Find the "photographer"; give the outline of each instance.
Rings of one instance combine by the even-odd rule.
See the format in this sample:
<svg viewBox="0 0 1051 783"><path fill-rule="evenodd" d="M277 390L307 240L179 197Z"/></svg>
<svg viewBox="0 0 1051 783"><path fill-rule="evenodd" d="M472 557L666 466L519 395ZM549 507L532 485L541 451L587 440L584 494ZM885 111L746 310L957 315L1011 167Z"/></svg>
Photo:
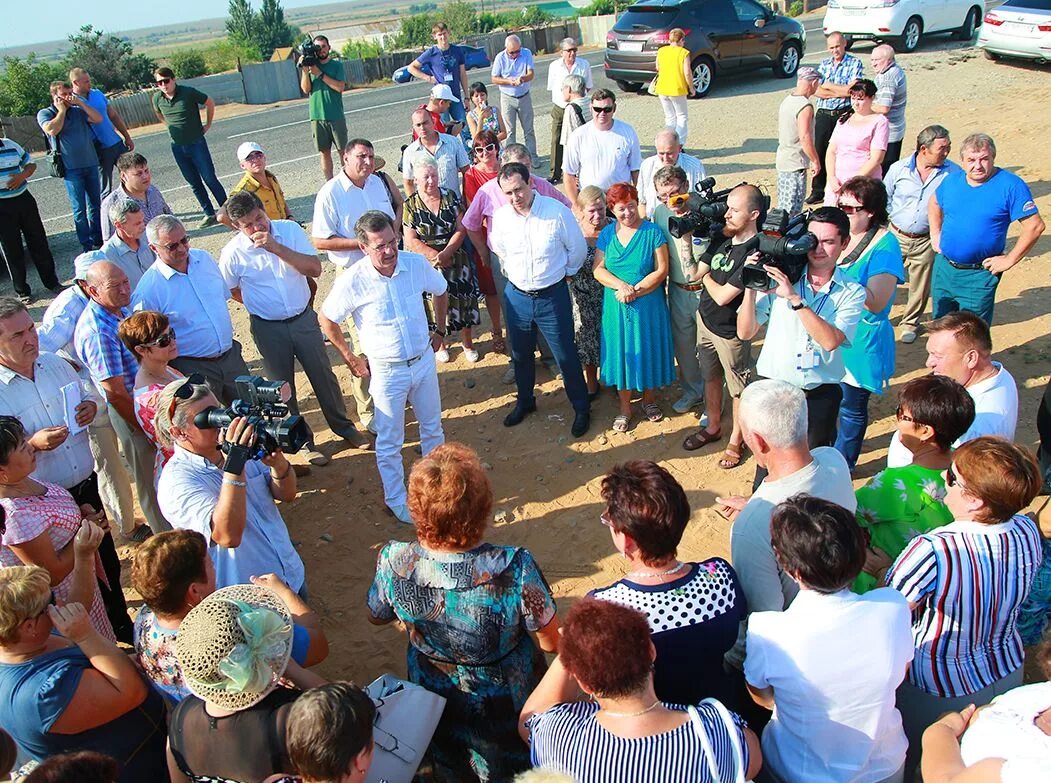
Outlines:
<svg viewBox="0 0 1051 783"><path fill-rule="evenodd" d="M808 261L798 282L792 283L786 273L772 262L762 265L773 286L764 294L746 287L737 318L737 336L742 340L752 340L765 322L769 324L757 365L758 376L783 380L803 390L806 394L808 414L808 440L810 447L831 446L835 442L842 391L840 385L846 371L839 346L851 341L864 308L866 291L837 268L837 262L849 238L850 222L845 213L835 207L823 207L811 213L807 228L816 240L816 246L807 255ZM754 266L760 263L759 254L753 254L747 261Z"/></svg>
<svg viewBox="0 0 1051 783"><path fill-rule="evenodd" d="M207 408L220 406L207 385L190 378L179 379L168 384L159 395L154 427L159 441L174 453L159 477L158 496L162 511L175 522L177 528L198 531L215 545L208 548L215 568L217 588L249 582L253 574L273 573L306 600L305 567L291 540L275 501L290 502L296 497L296 473L280 448L258 459L243 459L256 441L256 429L243 418L236 416L224 430L199 427L194 418Z"/></svg>
<svg viewBox="0 0 1051 783"><path fill-rule="evenodd" d="M300 86L303 93L309 95L309 113L315 144L320 156L322 171L326 180L333 179L333 168L331 149L334 143L341 152L346 147L348 136L341 94L345 87L345 74L342 62L330 58L331 48L328 38L322 34L313 38L311 46L304 45L302 53L297 60L297 65L300 69Z"/></svg>

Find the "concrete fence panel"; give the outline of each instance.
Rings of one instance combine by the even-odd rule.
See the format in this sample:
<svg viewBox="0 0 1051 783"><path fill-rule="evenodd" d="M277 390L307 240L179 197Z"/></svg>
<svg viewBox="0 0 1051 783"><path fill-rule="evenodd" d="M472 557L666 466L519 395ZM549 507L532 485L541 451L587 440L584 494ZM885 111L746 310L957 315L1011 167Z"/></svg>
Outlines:
<svg viewBox="0 0 1051 783"><path fill-rule="evenodd" d="M284 100L292 100L302 97L299 84L299 70L291 59L282 61L248 64L242 65L243 90L244 96L243 101L249 104L266 104Z"/></svg>
<svg viewBox="0 0 1051 783"><path fill-rule="evenodd" d="M218 74L183 80L179 83L194 87L212 98L217 104L238 103L246 103L246 96L241 73L234 71L228 73Z"/></svg>
<svg viewBox="0 0 1051 783"><path fill-rule="evenodd" d="M0 120L3 124L3 136L18 144L31 154L45 151L47 147L45 134L36 122L35 117L12 117L0 116Z"/></svg>
<svg viewBox="0 0 1051 783"><path fill-rule="evenodd" d="M130 93L116 97L110 99L110 104L114 106L129 128L135 128L153 124L157 122L156 116L152 106L152 96L153 90Z"/></svg>
<svg viewBox="0 0 1051 783"><path fill-rule="evenodd" d="M617 14L606 15L578 18L581 39L581 43L586 46L605 46L607 34L616 22Z"/></svg>

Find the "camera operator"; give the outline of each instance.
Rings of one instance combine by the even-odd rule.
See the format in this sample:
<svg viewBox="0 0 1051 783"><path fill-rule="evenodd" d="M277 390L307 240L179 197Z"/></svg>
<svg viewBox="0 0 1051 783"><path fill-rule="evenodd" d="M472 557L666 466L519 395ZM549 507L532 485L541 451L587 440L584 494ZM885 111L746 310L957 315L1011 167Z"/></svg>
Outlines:
<svg viewBox="0 0 1051 783"><path fill-rule="evenodd" d="M296 474L280 449L243 463L235 447L249 449L255 441L255 428L244 419L236 416L225 430L198 427L194 419L200 412L219 403L205 383L194 383L192 378L182 378L168 384L159 395L155 427L159 442L175 452L161 473L157 492L162 511L175 522L175 528L198 531L215 545L208 548L215 570L217 588L249 582L252 575L274 573L306 600L305 569L274 500L289 502L296 497Z"/></svg>
<svg viewBox="0 0 1051 783"><path fill-rule="evenodd" d="M762 265L774 286L764 294L746 287L737 316L737 336L742 340L752 340L763 323L769 323L757 366L759 377L780 379L802 389L806 393L808 413L808 442L811 447L832 446L836 438L844 364L839 347L852 339L864 308L865 290L837 268L837 261L849 238L850 224L847 215L836 207L823 207L810 214L808 229L818 241L807 257L808 261L798 282L793 284L782 270L771 264ZM748 264L759 264L759 254L754 254L748 258Z"/></svg>
<svg viewBox="0 0 1051 783"><path fill-rule="evenodd" d="M323 35L316 35L312 42L317 51L316 59L306 53L301 54L296 63L300 70L300 86L303 93L309 95L309 113L315 144L320 156L322 173L327 181L333 178L333 165L330 151L334 143L340 152L346 147L348 136L341 94L345 88L344 69L340 61L331 59L331 48L328 38ZM312 63L313 58L317 60L317 64Z"/></svg>

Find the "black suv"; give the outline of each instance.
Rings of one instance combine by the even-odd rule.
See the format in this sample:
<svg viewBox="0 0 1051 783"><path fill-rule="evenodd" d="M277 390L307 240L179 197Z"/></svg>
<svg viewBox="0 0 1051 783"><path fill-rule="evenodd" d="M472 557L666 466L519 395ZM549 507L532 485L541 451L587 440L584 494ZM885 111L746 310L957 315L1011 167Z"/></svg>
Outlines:
<svg viewBox="0 0 1051 783"><path fill-rule="evenodd" d="M699 98L709 93L717 73L771 67L776 76L786 78L796 73L805 50L805 33L802 25L793 19L778 15L754 0L644 0L627 9L607 35L605 71L623 90L636 90L656 76L656 52L660 46L668 44L668 33L677 26L686 32L685 46L690 51L695 89Z"/></svg>

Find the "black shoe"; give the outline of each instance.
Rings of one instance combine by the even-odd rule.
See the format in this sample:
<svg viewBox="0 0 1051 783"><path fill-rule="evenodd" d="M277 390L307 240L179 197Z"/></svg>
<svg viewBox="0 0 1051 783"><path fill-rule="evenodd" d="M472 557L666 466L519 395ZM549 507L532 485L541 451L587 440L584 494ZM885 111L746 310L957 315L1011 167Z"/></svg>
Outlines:
<svg viewBox="0 0 1051 783"><path fill-rule="evenodd" d="M577 412L575 415L571 431L574 437L580 437L586 433L590 426L590 412Z"/></svg>
<svg viewBox="0 0 1051 783"><path fill-rule="evenodd" d="M824 195L815 193L807 197L804 204L808 205L812 205L819 204L824 202Z"/></svg>
<svg viewBox="0 0 1051 783"><path fill-rule="evenodd" d="M548 181L551 185L556 186L562 182L562 177L557 177L551 176L553 177L548 178Z"/></svg>
<svg viewBox="0 0 1051 783"><path fill-rule="evenodd" d="M503 422L504 426L511 427L518 425L524 420L526 416L536 411L536 406L535 401L528 404L516 403L514 408L505 418Z"/></svg>
<svg viewBox="0 0 1051 783"><path fill-rule="evenodd" d="M68 288L60 283L57 283L53 286L48 286L48 290L52 292L53 294L58 295L65 291Z"/></svg>

